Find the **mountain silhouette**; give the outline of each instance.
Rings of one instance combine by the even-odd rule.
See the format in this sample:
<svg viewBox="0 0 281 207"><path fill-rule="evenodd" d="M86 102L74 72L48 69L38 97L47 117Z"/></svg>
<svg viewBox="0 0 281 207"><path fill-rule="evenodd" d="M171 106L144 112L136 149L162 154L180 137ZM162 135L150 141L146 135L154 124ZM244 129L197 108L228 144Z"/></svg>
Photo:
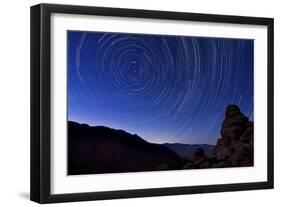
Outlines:
<svg viewBox="0 0 281 207"><path fill-rule="evenodd" d="M194 155L198 149L202 149L206 155L211 155L215 146L214 145L204 144L190 144L172 143L164 143L163 145L175 152L180 156L185 159L193 159Z"/></svg>
<svg viewBox="0 0 281 207"><path fill-rule="evenodd" d="M87 174L133 172L145 171L166 170L196 169L209 168L238 167L253 166L254 157L253 148L254 136L253 138L254 123L245 116L236 105L230 105L226 108L225 116L221 126L221 138L218 138L216 145L211 145L203 144L194 145L175 143L156 144L147 142L136 134L131 134L123 130L118 130L103 126L91 126L70 121L68 123L68 175Z"/></svg>
<svg viewBox="0 0 281 207"><path fill-rule="evenodd" d="M163 145L150 143L142 139L142 138L135 134L134 135L122 130L118 130L102 126L98 126L92 127L85 124L81 124L70 121L68 123L68 174L71 175L81 174L106 173L129 172L163 170L167 170L180 169L184 162L183 159L174 152Z"/></svg>

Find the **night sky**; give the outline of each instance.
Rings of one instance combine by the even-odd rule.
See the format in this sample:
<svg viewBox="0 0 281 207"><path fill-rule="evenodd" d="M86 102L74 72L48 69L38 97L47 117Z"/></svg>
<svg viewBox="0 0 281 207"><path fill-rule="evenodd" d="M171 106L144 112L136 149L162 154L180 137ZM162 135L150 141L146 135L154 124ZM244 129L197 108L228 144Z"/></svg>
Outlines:
<svg viewBox="0 0 281 207"><path fill-rule="evenodd" d="M94 126L101 125L117 129L122 129L133 134L137 134L149 142L162 143L166 142L175 143L204 144L202 143L215 144L220 135L220 130L226 107L230 104L237 104L245 115L253 120L253 53L254 41L241 39L211 38L134 34L68 31L68 120L84 123Z"/></svg>

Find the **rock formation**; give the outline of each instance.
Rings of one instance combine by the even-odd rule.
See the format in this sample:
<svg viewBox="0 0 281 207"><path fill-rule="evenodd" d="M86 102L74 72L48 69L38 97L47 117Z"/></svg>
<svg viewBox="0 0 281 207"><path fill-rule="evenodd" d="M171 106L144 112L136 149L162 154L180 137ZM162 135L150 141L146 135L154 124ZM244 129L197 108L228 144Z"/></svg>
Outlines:
<svg viewBox="0 0 281 207"><path fill-rule="evenodd" d="M212 168L253 166L254 157L253 156L253 124L240 110L238 106L234 105L229 105L226 110L224 119L220 130L221 136L217 141L216 146L208 145L167 144L156 144L150 143L144 140L136 134L131 134L125 131L113 129L101 126L91 127L85 124L80 124L69 121L68 124L68 174L72 175L79 174L105 173L128 172L163 170L195 169Z"/></svg>
<svg viewBox="0 0 281 207"><path fill-rule="evenodd" d="M206 156L203 150L199 149L194 155L193 159L189 160L183 167L185 169L208 168L230 167L234 167L253 166L253 122L249 121L247 117L241 112L238 106L234 105L229 105L226 110L225 114L225 118L222 124L221 131L221 138L218 139L213 151L212 155Z"/></svg>

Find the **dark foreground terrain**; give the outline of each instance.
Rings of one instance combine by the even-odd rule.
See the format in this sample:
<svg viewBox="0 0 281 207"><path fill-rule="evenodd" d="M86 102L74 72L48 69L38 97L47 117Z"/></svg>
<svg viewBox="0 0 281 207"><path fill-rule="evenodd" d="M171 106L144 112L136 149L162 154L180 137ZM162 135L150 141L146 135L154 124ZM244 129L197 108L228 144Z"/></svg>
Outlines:
<svg viewBox="0 0 281 207"><path fill-rule="evenodd" d="M68 124L68 175L86 174L148 171L163 170L198 169L207 168L234 167L253 166L253 123L249 121L247 117L243 115L238 107L234 105L231 105L226 108L225 118L222 124L221 131L221 138L219 138L216 145L192 145L176 143L154 144L146 141L137 135L128 133L126 131L113 129L107 127L101 126L92 127L87 125L69 121Z"/></svg>
<svg viewBox="0 0 281 207"><path fill-rule="evenodd" d="M69 138L68 147L68 170L69 174L107 173L122 172L145 171L161 170L163 168L174 169L178 169L183 165L184 160L174 152L162 145L149 143L144 140L137 135L133 135L121 130L117 130L105 127L97 126L99 127L91 127L87 125L83 125L72 122L68 122L68 127Z"/></svg>

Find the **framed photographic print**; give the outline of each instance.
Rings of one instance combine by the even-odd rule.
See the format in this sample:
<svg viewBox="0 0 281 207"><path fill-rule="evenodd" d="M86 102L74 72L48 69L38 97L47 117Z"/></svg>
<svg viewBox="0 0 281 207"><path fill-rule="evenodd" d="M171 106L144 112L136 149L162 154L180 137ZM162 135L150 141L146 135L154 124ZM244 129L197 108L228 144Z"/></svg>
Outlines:
<svg viewBox="0 0 281 207"><path fill-rule="evenodd" d="M46 4L41 4L31 7L31 200L42 203L77 201L201 193L273 188L273 19L268 18L233 16L125 9Z"/></svg>

